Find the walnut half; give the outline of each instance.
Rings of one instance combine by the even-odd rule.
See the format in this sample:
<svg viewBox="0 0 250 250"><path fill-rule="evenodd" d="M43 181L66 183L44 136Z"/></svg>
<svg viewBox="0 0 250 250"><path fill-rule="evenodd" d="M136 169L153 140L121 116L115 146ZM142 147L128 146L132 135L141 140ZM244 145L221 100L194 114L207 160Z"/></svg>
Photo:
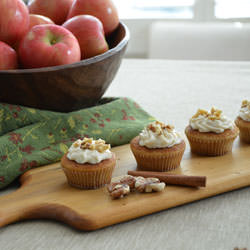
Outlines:
<svg viewBox="0 0 250 250"><path fill-rule="evenodd" d="M109 186L108 184L108 190L110 194L110 195L113 199L117 199L122 198L126 195L130 193L130 189L129 185L120 183L121 182L117 182L113 183L112 182Z"/></svg>
<svg viewBox="0 0 250 250"><path fill-rule="evenodd" d="M130 188L130 190L134 190L135 189L136 177L130 175L126 175L124 176L120 179L120 183L125 184L127 184Z"/></svg>
<svg viewBox="0 0 250 250"><path fill-rule="evenodd" d="M162 191L165 187L165 183L164 182L160 182L158 178L150 178L138 177L136 178L135 189L138 191L142 193L143 192L154 192L152 191L158 192Z"/></svg>
<svg viewBox="0 0 250 250"><path fill-rule="evenodd" d="M136 177L129 175L125 175L120 177L114 178L114 181L109 184L107 188L110 195L113 199L123 198L124 196L128 194L132 191L137 191L141 193L146 192L146 193L151 192L158 192L162 191L165 187L165 183L164 182L160 182L158 178L146 178L139 176L140 177Z"/></svg>
<svg viewBox="0 0 250 250"><path fill-rule="evenodd" d="M121 198L122 198L129 193L130 193L130 191L135 189L135 186L136 178L130 175L125 175L115 179L116 180L107 186L108 190L112 198L116 199Z"/></svg>

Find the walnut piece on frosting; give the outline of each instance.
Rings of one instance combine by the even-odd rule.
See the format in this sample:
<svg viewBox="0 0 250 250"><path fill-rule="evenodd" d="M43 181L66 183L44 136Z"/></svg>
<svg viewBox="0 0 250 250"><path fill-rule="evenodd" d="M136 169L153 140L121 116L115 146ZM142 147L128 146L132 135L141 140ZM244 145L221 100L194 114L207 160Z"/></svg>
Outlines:
<svg viewBox="0 0 250 250"><path fill-rule="evenodd" d="M208 112L207 111L202 109L198 109L196 113L194 113L196 114L192 116L192 118L196 118L200 116L200 115L206 117L208 116Z"/></svg>
<svg viewBox="0 0 250 250"><path fill-rule="evenodd" d="M241 105L241 109L242 108L248 107L246 108L250 109L250 101L246 100L243 100Z"/></svg>
<svg viewBox="0 0 250 250"><path fill-rule="evenodd" d="M77 141L73 143L73 147L76 148L80 146L80 145Z"/></svg>
<svg viewBox="0 0 250 250"><path fill-rule="evenodd" d="M152 123L147 126L148 129L152 131L152 132L158 134L156 135L160 135L162 134L164 129L165 129L169 132L173 131L174 130L174 126L170 125L166 125L163 123L159 121L156 121Z"/></svg>
<svg viewBox="0 0 250 250"><path fill-rule="evenodd" d="M222 111L213 107L212 107L210 112L207 111L202 109L198 109L196 113L192 118L196 118L200 116L202 116L206 117L211 120L219 120L221 119Z"/></svg>
<svg viewBox="0 0 250 250"><path fill-rule="evenodd" d="M222 110L216 109L213 107L211 109L210 116L209 114L208 119L213 120L220 120L221 118Z"/></svg>
<svg viewBox="0 0 250 250"><path fill-rule="evenodd" d="M81 143L81 149L97 150L98 152L103 153L105 151L111 149L110 144L106 144L104 140L100 139L96 140L93 140L93 138L87 138L85 137ZM79 146L78 142L75 142L74 145L74 147L78 147ZM76 144L78 145L75 145Z"/></svg>
<svg viewBox="0 0 250 250"><path fill-rule="evenodd" d="M159 192L163 190L165 188L165 184L164 182L160 182L158 178L146 178L139 176L140 177L136 177L129 175L125 175L117 178L114 178L115 181L108 185L107 188L110 195L113 199L123 198L124 196L128 194L132 191L137 191L141 193L146 192L146 193L156 191L154 192Z"/></svg>

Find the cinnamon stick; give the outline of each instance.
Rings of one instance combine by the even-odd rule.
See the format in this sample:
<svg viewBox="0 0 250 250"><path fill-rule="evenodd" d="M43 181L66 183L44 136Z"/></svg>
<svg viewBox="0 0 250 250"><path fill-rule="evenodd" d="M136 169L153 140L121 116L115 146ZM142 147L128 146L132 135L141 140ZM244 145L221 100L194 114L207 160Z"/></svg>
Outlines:
<svg viewBox="0 0 250 250"><path fill-rule="evenodd" d="M197 176L179 175L162 172L141 171L128 171L128 175L137 176L141 176L146 178L150 177L154 177L159 179L159 180L168 184L179 185L195 187L205 187L206 185L206 176Z"/></svg>

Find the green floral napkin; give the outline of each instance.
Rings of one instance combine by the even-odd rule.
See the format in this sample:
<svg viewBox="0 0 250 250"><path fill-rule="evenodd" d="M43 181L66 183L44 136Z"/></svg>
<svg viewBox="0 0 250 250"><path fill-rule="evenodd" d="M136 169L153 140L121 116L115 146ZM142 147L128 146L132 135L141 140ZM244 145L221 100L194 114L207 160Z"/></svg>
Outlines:
<svg viewBox="0 0 250 250"><path fill-rule="evenodd" d="M105 98L96 106L69 113L61 113L36 109L15 105L0 103L0 188L6 187L9 184L17 177L28 170L34 167L45 165L58 161L76 139L86 137L101 138L105 140L113 146L121 145L127 143L140 132L142 128L154 119L140 107L137 103L130 99L126 98Z"/></svg>

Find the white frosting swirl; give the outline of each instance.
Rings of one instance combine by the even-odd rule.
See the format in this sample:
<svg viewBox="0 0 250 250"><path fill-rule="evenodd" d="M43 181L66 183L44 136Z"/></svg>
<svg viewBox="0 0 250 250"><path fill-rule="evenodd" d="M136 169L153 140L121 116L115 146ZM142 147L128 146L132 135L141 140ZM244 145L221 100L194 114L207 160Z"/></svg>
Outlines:
<svg viewBox="0 0 250 250"><path fill-rule="evenodd" d="M96 151L98 150L82 149L81 147L81 143L84 141L79 139L80 140L78 140L72 144L68 151L67 156L68 159L73 160L80 164L88 163L92 164L96 164L101 162L103 160L112 158L112 154L110 150L108 149L102 152ZM96 143L95 142L93 139L92 144Z"/></svg>
<svg viewBox="0 0 250 250"><path fill-rule="evenodd" d="M170 129L162 123L158 122L153 122L145 128L142 131L139 135L139 144L140 146L144 146L148 148L168 148L180 143L181 143L182 139L179 133L177 133L173 127Z"/></svg>
<svg viewBox="0 0 250 250"><path fill-rule="evenodd" d="M225 131L227 129L233 129L234 125L232 121L227 118L226 116L222 115L221 114L220 119L217 119L213 120L208 117L201 115L197 116L199 117L194 117L190 119L190 125L192 129L197 130L200 132L210 132L221 133Z"/></svg>
<svg viewBox="0 0 250 250"><path fill-rule="evenodd" d="M241 107L240 111L239 112L239 117L243 119L245 121L250 121L250 104L249 106Z"/></svg>

